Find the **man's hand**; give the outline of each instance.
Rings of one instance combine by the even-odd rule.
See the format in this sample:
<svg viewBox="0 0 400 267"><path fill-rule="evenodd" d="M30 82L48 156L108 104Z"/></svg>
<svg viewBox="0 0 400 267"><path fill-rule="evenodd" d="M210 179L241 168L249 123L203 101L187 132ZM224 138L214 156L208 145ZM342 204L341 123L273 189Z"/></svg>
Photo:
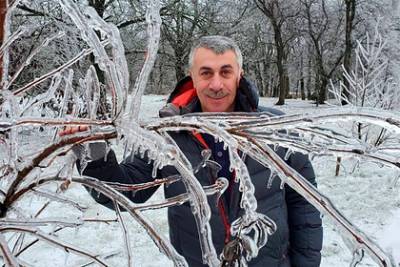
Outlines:
<svg viewBox="0 0 400 267"><path fill-rule="evenodd" d="M90 128L86 125L81 125L77 126L66 126L63 130L59 132L59 136L71 135L76 133L79 132L83 132L88 130Z"/></svg>

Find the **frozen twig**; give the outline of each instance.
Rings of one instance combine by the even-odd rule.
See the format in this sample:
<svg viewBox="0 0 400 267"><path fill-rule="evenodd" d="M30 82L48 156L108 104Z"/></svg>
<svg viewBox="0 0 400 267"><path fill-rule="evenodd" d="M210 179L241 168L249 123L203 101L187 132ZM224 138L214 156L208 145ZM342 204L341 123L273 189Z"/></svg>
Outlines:
<svg viewBox="0 0 400 267"><path fill-rule="evenodd" d="M159 209L161 208L165 208L174 206L181 205L186 202L190 201L190 197L191 197L188 193L184 193L182 194L174 197L168 198L161 202L153 203L138 204L135 209L139 210L139 211ZM222 195L228 186L229 185L228 181L224 178L219 178L215 183L215 184L210 186L204 187L203 188L204 191L207 196L217 194L217 200Z"/></svg>
<svg viewBox="0 0 400 267"><path fill-rule="evenodd" d="M20 266L15 256L13 255L8 246L8 244L5 239L3 234L0 234L0 250L2 255L5 262L6 267L16 267Z"/></svg>
<svg viewBox="0 0 400 267"><path fill-rule="evenodd" d="M248 143L241 141L241 148L247 151L249 155L257 159L265 166L271 166L278 171L279 177L292 188L306 199L320 211L330 217L346 234L349 237L357 244L357 248L365 250L374 260L378 264L383 267L390 266L394 266L390 259L383 251L380 247L364 235L361 230L356 227L341 214L334 206L328 198L323 195L303 177L295 171L268 146L264 146L254 139L248 136L246 140L250 141L253 146Z"/></svg>
<svg viewBox="0 0 400 267"><path fill-rule="evenodd" d="M154 181L146 183L136 184L124 184L112 182L106 182L106 184L119 191L137 191L144 190L149 188L158 186L163 185L163 184L167 186L181 179L179 175L169 177L160 179L155 179Z"/></svg>
<svg viewBox="0 0 400 267"><path fill-rule="evenodd" d="M93 53L93 49L85 49L87 50L82 50L80 53L70 60L57 68L54 69L38 78L37 78L12 92L15 95L20 95L35 87L35 86L52 77L57 74L62 72L67 69L80 60L85 57ZM110 42L107 40L105 40L100 43L104 46L108 44Z"/></svg>
<svg viewBox="0 0 400 267"><path fill-rule="evenodd" d="M128 231L125 224L124 219L122 216L121 211L117 202L117 201L114 200L114 207L118 220L119 223L123 232L123 236L125 245L125 250L127 261L127 266L131 267L133 264L132 250L130 244L129 232Z"/></svg>
<svg viewBox="0 0 400 267"><path fill-rule="evenodd" d="M41 190L32 189L32 191L39 195L47 198L53 201L70 205L73 207L77 208L78 210L83 211L87 210L88 207L81 205L81 204L58 193L48 192Z"/></svg>
<svg viewBox="0 0 400 267"><path fill-rule="evenodd" d="M21 232L28 233L35 236L51 245L62 249L68 252L91 259L101 266L110 266L100 259L95 255L90 252L83 249L77 247L59 239L54 236L44 233L36 228L13 226L6 226L0 225L0 233L15 232Z"/></svg>

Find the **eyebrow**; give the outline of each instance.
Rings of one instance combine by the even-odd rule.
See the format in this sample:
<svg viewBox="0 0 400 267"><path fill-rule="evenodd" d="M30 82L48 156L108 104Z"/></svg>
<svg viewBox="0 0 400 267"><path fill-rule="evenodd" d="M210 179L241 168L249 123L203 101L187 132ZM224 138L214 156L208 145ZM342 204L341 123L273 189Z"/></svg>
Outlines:
<svg viewBox="0 0 400 267"><path fill-rule="evenodd" d="M233 68L233 66L229 64L225 65L224 65L220 68L222 69Z"/></svg>
<svg viewBox="0 0 400 267"><path fill-rule="evenodd" d="M199 71L208 70L208 71L212 71L212 68L204 66L200 68Z"/></svg>
<svg viewBox="0 0 400 267"><path fill-rule="evenodd" d="M234 67L230 64L228 64L221 66L220 70L221 69L231 69ZM212 71L213 69L211 67L203 66L199 69L200 71L207 70Z"/></svg>

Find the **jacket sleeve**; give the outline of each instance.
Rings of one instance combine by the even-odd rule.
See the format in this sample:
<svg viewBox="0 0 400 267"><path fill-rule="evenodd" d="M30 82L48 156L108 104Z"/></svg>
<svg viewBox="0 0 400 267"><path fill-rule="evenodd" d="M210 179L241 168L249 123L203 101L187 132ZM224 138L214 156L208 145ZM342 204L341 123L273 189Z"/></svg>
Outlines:
<svg viewBox="0 0 400 267"><path fill-rule="evenodd" d="M321 219L319 211L294 190L288 186L286 186L286 200L288 211L288 220L290 235L290 239L289 254L292 267L315 267L320 266L321 257L322 241L323 236ZM296 153L292 155L289 163L295 170L315 186L316 186L315 176L313 168L307 156L299 153Z"/></svg>
<svg viewBox="0 0 400 267"><path fill-rule="evenodd" d="M136 184L149 182L153 181L152 174L153 164L149 163L147 157L141 158L139 156L129 157L119 164L112 149L108 154L105 160L102 158L89 163L83 172L84 175L93 177L106 182L116 182L126 184ZM136 203L142 203L151 197L158 187L151 187L151 188L135 192L127 191L122 193ZM114 209L114 204L110 199L94 190L88 190L95 200L95 201L109 208ZM77 164L79 170L79 161Z"/></svg>

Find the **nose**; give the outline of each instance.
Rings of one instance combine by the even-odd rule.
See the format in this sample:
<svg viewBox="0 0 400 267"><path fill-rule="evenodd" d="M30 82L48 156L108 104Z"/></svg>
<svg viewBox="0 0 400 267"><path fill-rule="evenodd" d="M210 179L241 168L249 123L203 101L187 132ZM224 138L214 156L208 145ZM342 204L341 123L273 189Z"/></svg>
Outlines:
<svg viewBox="0 0 400 267"><path fill-rule="evenodd" d="M210 81L209 85L209 89L214 91L218 91L222 89L223 85L222 79L219 74L215 74Z"/></svg>

